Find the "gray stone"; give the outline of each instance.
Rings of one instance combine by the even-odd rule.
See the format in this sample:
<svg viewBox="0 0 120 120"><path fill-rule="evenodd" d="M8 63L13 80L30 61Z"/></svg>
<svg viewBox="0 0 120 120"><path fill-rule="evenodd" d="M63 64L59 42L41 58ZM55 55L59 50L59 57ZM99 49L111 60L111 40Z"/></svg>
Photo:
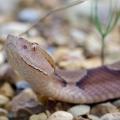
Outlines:
<svg viewBox="0 0 120 120"><path fill-rule="evenodd" d="M73 118L72 114L69 113L64 111L58 111L54 113L46 120L73 120Z"/></svg>
<svg viewBox="0 0 120 120"><path fill-rule="evenodd" d="M86 105L78 105L74 106L67 111L70 113L75 117L76 117L87 114L90 112L90 106Z"/></svg>
<svg viewBox="0 0 120 120"><path fill-rule="evenodd" d="M18 15L18 19L21 21L28 22L34 22L40 19L41 15L41 12L38 10L37 10L30 8L25 8L27 9L23 9Z"/></svg>
<svg viewBox="0 0 120 120"><path fill-rule="evenodd" d="M109 113L107 114L103 116L102 116L100 120L120 120L120 113Z"/></svg>

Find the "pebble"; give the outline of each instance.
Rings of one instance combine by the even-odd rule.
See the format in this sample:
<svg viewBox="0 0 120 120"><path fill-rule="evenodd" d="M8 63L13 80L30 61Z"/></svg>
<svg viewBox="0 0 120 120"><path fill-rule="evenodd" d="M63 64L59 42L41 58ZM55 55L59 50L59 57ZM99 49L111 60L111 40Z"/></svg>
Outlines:
<svg viewBox="0 0 120 120"><path fill-rule="evenodd" d="M68 108L68 112L72 114L74 117L78 117L79 116L88 114L90 111L90 106L86 105L77 105L73 107L69 109Z"/></svg>
<svg viewBox="0 0 120 120"><path fill-rule="evenodd" d="M33 115L31 116L29 120L47 120L47 115L44 113L39 113L41 114Z"/></svg>
<svg viewBox="0 0 120 120"><path fill-rule="evenodd" d="M8 97L4 96L5 95L0 95L0 106L5 106L9 101Z"/></svg>
<svg viewBox="0 0 120 120"><path fill-rule="evenodd" d="M72 120L91 120L80 116L74 119Z"/></svg>
<svg viewBox="0 0 120 120"><path fill-rule="evenodd" d="M7 82L3 84L0 89L0 93L10 98L12 98L14 94L14 91L10 84Z"/></svg>
<svg viewBox="0 0 120 120"><path fill-rule="evenodd" d="M83 46L85 42L86 35L85 32L80 31L82 30L75 29L73 29L69 32L71 32L71 35L78 46L78 44L81 46Z"/></svg>
<svg viewBox="0 0 120 120"><path fill-rule="evenodd" d="M7 81L9 82L7 83L11 83L14 84L14 83L17 79L17 75L13 69L10 65L11 64L6 63L0 66L0 80L4 82Z"/></svg>
<svg viewBox="0 0 120 120"><path fill-rule="evenodd" d="M90 114L89 113L88 118L91 120L99 120L101 119L97 116Z"/></svg>
<svg viewBox="0 0 120 120"><path fill-rule="evenodd" d="M0 65L2 65L4 63L5 59L4 52L0 51Z"/></svg>
<svg viewBox="0 0 120 120"><path fill-rule="evenodd" d="M28 110L26 109L20 109L16 112L14 112L14 114L13 118L15 118L15 120L21 120L25 119L28 120L32 113Z"/></svg>
<svg viewBox="0 0 120 120"><path fill-rule="evenodd" d="M95 57L91 59L81 60L81 63L80 60L72 61L74 60L69 61L71 60L67 61L62 61L58 63L59 66L66 69L75 69L73 70L84 68L86 69L95 68L101 65L101 60L97 57Z"/></svg>
<svg viewBox="0 0 120 120"><path fill-rule="evenodd" d="M8 115L8 111L2 108L0 108L0 116L7 116Z"/></svg>
<svg viewBox="0 0 120 120"><path fill-rule="evenodd" d="M10 101L11 110L14 112L18 111L19 109L24 108L27 104L28 106L28 102L31 100L36 101L37 103L38 100L36 94L32 91L33 90L29 88L24 90L23 91L13 98L11 102Z"/></svg>
<svg viewBox="0 0 120 120"><path fill-rule="evenodd" d="M19 91L29 88L31 88L30 84L27 82L23 80L19 81L16 83L16 89Z"/></svg>
<svg viewBox="0 0 120 120"><path fill-rule="evenodd" d="M84 59L85 59L83 55L83 51L80 49L72 49L72 50L68 48L62 47L58 48L60 49L55 50L55 52L53 52L53 59L57 62L60 67L65 68L72 69L77 68L75 69L80 68L80 61L84 61Z"/></svg>
<svg viewBox="0 0 120 120"><path fill-rule="evenodd" d="M120 99L119 99L115 101L114 100L113 105L115 105L120 111Z"/></svg>
<svg viewBox="0 0 120 120"><path fill-rule="evenodd" d="M20 21L27 22L34 22L38 21L41 17L41 13L42 14L40 11L33 8L26 8L22 10L18 13L18 18Z"/></svg>
<svg viewBox="0 0 120 120"><path fill-rule="evenodd" d="M99 57L94 57L90 59L86 59L86 60L80 62L81 67L88 69L93 68L97 68L95 67L101 66L101 61Z"/></svg>
<svg viewBox="0 0 120 120"><path fill-rule="evenodd" d="M86 1L80 5L80 8L79 5L75 7L72 7L65 12L67 12L66 16L67 14L67 19L68 17L71 23L72 24L77 26L81 26L80 27L84 25L85 27L86 25L88 29L90 26L88 27L89 26L85 24L84 21L88 21L86 19L82 19L82 17L80 17L81 15L85 17L92 15L90 14L91 8L91 1ZM69 3L72 1L68 1ZM82 22L80 22L81 19Z"/></svg>
<svg viewBox="0 0 120 120"><path fill-rule="evenodd" d="M72 61L62 61L58 63L58 66L61 68L69 70L74 70L82 68L81 67L80 61L76 61L70 60Z"/></svg>
<svg viewBox="0 0 120 120"><path fill-rule="evenodd" d="M7 15L11 15L13 12L14 14L14 12L18 6L18 4L20 0L0 0L0 10L2 14Z"/></svg>
<svg viewBox="0 0 120 120"><path fill-rule="evenodd" d="M116 112L118 113L110 113L106 114L103 116L102 116L100 120L120 120L120 112Z"/></svg>
<svg viewBox="0 0 120 120"><path fill-rule="evenodd" d="M107 42L106 45L106 53L111 54L116 53L120 51L119 42L118 41L114 41L113 36L110 36L112 37L105 41ZM116 38L116 37L115 36L115 38Z"/></svg>
<svg viewBox="0 0 120 120"><path fill-rule="evenodd" d="M34 3L35 5L35 1L33 0L20 0L20 5L23 7L32 7L33 5Z"/></svg>
<svg viewBox="0 0 120 120"><path fill-rule="evenodd" d="M118 112L118 111L117 107L112 104L108 102L109 103L105 103L99 104L97 105L92 108L90 113L100 117L105 114L108 113Z"/></svg>
<svg viewBox="0 0 120 120"><path fill-rule="evenodd" d="M73 120L73 118L72 114L69 113L64 111L58 111L54 113L46 120Z"/></svg>
<svg viewBox="0 0 120 120"><path fill-rule="evenodd" d="M97 35L92 33L93 34L88 35L85 42L85 48L87 52L87 54L95 56L98 55L100 55L101 47L101 40L97 38L99 37Z"/></svg>
<svg viewBox="0 0 120 120"><path fill-rule="evenodd" d="M54 0L38 0L38 3L39 1L41 5L49 8L55 8L55 7L60 5L60 1Z"/></svg>
<svg viewBox="0 0 120 120"><path fill-rule="evenodd" d="M59 46L64 46L68 44L69 43L68 40L69 40L68 37L63 34L58 30L57 30L55 31L54 32L54 36L53 34L54 38L53 37L54 44L55 44Z"/></svg>
<svg viewBox="0 0 120 120"><path fill-rule="evenodd" d="M10 120L5 116L0 116L0 120Z"/></svg>
<svg viewBox="0 0 120 120"><path fill-rule="evenodd" d="M68 55L70 51L68 48L64 47L59 47L61 48L57 48L53 53L53 56L54 60L58 62L59 60L60 62L63 57L64 56Z"/></svg>
<svg viewBox="0 0 120 120"><path fill-rule="evenodd" d="M6 39L7 35L10 34L15 34L13 35L19 34L27 30L30 26L30 25L18 22L10 22L8 23L7 23L0 25L0 34L1 38Z"/></svg>

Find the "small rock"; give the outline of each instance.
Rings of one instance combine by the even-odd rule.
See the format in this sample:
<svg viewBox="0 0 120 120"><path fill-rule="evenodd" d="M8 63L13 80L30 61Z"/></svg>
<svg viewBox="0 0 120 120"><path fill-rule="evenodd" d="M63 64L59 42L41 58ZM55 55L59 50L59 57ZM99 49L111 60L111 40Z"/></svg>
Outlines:
<svg viewBox="0 0 120 120"><path fill-rule="evenodd" d="M63 68L67 70L73 70L82 68L80 62L79 61L75 61L71 60L69 61L63 61L58 64L60 68Z"/></svg>
<svg viewBox="0 0 120 120"><path fill-rule="evenodd" d="M44 112L45 110L45 106L40 103L37 101L31 99L31 100L26 103L24 107L28 110L33 114L37 114L41 112Z"/></svg>
<svg viewBox="0 0 120 120"><path fill-rule="evenodd" d="M12 106L12 111L14 112L18 111L18 110L23 108L27 105L28 107L28 103L31 99L32 100L37 102L38 100L36 94L29 88L24 90L21 92L21 93L14 97L10 103L11 108Z"/></svg>
<svg viewBox="0 0 120 120"><path fill-rule="evenodd" d="M5 116L0 116L0 120L10 120Z"/></svg>
<svg viewBox="0 0 120 120"><path fill-rule="evenodd" d="M17 115L13 112L9 111L7 117L8 115L9 120L15 120L16 116Z"/></svg>
<svg viewBox="0 0 120 120"><path fill-rule="evenodd" d="M0 116L7 116L8 115L8 111L7 111L4 109L0 108Z"/></svg>
<svg viewBox="0 0 120 120"><path fill-rule="evenodd" d="M56 62L57 62L60 67L67 69L75 69L80 68L81 64L79 61L84 61L85 59L83 55L83 53L82 49L71 49L63 47L62 47L60 48L59 48L56 50L55 51L53 54L53 57Z"/></svg>
<svg viewBox="0 0 120 120"><path fill-rule="evenodd" d="M51 114L49 110L46 110L45 112L48 118L49 117L50 117Z"/></svg>
<svg viewBox="0 0 120 120"><path fill-rule="evenodd" d="M120 120L120 113L107 113L109 114L104 114L106 115L102 116L100 120Z"/></svg>
<svg viewBox="0 0 120 120"><path fill-rule="evenodd" d="M67 56L65 55L69 54L70 50L68 48L64 47L59 47L61 48L57 48L53 53L53 57L55 61L61 61L63 58L63 56Z"/></svg>
<svg viewBox="0 0 120 120"><path fill-rule="evenodd" d="M0 95L0 106L5 106L9 101L9 99L5 96L4 95Z"/></svg>
<svg viewBox="0 0 120 120"><path fill-rule="evenodd" d="M14 93L14 91L10 84L7 82L5 83L4 83L0 89L0 93L10 98L13 97Z"/></svg>
<svg viewBox="0 0 120 120"><path fill-rule="evenodd" d="M87 52L88 55L97 56L95 55L100 55L101 47L101 42L99 38L98 40L98 36L92 33L92 34L87 37L89 38L86 38L85 44L85 48Z"/></svg>
<svg viewBox="0 0 120 120"><path fill-rule="evenodd" d="M6 39L7 35L10 34L15 34L13 35L19 34L27 30L30 26L31 25L21 23L19 22L11 22L3 24L0 26L0 32L1 38Z"/></svg>
<svg viewBox="0 0 120 120"><path fill-rule="evenodd" d="M68 40L67 36L66 36L61 33L59 32L61 31L57 32L57 30L56 30L54 35L54 39L53 39L55 44L59 46L66 45L68 44Z"/></svg>
<svg viewBox="0 0 120 120"><path fill-rule="evenodd" d="M89 120L91 119L84 118L80 116L74 119L72 120Z"/></svg>
<svg viewBox="0 0 120 120"><path fill-rule="evenodd" d="M90 114L89 113L88 118L91 120L100 120L100 118L94 115Z"/></svg>
<svg viewBox="0 0 120 120"><path fill-rule="evenodd" d="M24 9L21 11L20 12L18 15L18 19L21 21L26 22L34 22L40 19L41 15L41 12L38 10L36 10L32 8L27 8L25 9Z"/></svg>
<svg viewBox="0 0 120 120"><path fill-rule="evenodd" d="M60 5L60 1L54 0L38 0L38 3L39 1L41 5L49 8L53 8L59 5Z"/></svg>
<svg viewBox="0 0 120 120"><path fill-rule="evenodd" d="M118 112L118 111L117 107L108 102L109 103L105 103L99 104L97 105L92 108L90 113L100 117L105 114L107 113Z"/></svg>
<svg viewBox="0 0 120 120"><path fill-rule="evenodd" d="M0 51L0 65L1 65L5 62L5 58L4 51Z"/></svg>
<svg viewBox="0 0 120 120"><path fill-rule="evenodd" d="M58 111L54 113L47 119L50 120L73 120L73 118L72 114L69 113L64 111Z"/></svg>
<svg viewBox="0 0 120 120"><path fill-rule="evenodd" d="M34 5L36 1L32 0L20 0L20 5L23 7L29 7L33 6L33 3Z"/></svg>
<svg viewBox="0 0 120 120"><path fill-rule="evenodd" d="M77 29L73 29L69 32L71 32L71 36L72 36L77 45L83 46L85 42L86 34L84 32Z"/></svg>
<svg viewBox="0 0 120 120"><path fill-rule="evenodd" d="M12 13L16 14L14 13L19 4L18 4L20 0L6 0L2 1L0 0L0 8L1 14L7 15L11 15Z"/></svg>
<svg viewBox="0 0 120 120"><path fill-rule="evenodd" d="M91 68L95 68L101 66L101 61L99 57L92 57L94 58L87 59L83 61L80 62L82 63L80 63L82 68L91 69Z"/></svg>
<svg viewBox="0 0 120 120"><path fill-rule="evenodd" d="M75 117L76 117L87 114L90 112L90 106L86 105L77 105L73 107L68 110L69 114L70 113Z"/></svg>
<svg viewBox="0 0 120 120"><path fill-rule="evenodd" d="M49 53L52 57L53 52L57 49L53 46L48 46L47 49L48 55Z"/></svg>
<svg viewBox="0 0 120 120"><path fill-rule="evenodd" d="M23 80L21 80L16 83L16 87L17 91L19 91L29 88L31 88L30 84Z"/></svg>
<svg viewBox="0 0 120 120"><path fill-rule="evenodd" d="M37 97L33 91L29 88L24 90L23 91L13 98L13 99L10 103L8 107L10 108L11 112L15 113L14 114L14 117L17 119L21 118L20 119L26 118L27 119L33 114L37 114L41 112L44 112L45 111L45 107L38 101Z"/></svg>
<svg viewBox="0 0 120 120"><path fill-rule="evenodd" d="M115 101L114 100L113 105L115 105L120 111L120 99Z"/></svg>
<svg viewBox="0 0 120 120"><path fill-rule="evenodd" d="M6 63L0 66L0 80L4 82L7 81L13 84L14 84L15 81L17 81L17 75L10 65L7 63Z"/></svg>
<svg viewBox="0 0 120 120"><path fill-rule="evenodd" d="M29 118L32 114L29 110L25 109L20 109L16 112L18 113L14 113L14 118L17 120L24 120L24 119L28 120Z"/></svg>
<svg viewBox="0 0 120 120"><path fill-rule="evenodd" d="M47 120L47 115L45 113L41 113L37 115L32 115L29 120Z"/></svg>

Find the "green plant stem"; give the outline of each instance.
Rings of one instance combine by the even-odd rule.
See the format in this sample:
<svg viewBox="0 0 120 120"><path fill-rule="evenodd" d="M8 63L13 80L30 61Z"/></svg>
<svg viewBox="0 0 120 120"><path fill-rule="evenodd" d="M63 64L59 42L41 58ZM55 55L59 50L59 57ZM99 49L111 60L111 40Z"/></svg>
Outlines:
<svg viewBox="0 0 120 120"><path fill-rule="evenodd" d="M104 65L105 61L105 36L103 34L101 42L101 64Z"/></svg>

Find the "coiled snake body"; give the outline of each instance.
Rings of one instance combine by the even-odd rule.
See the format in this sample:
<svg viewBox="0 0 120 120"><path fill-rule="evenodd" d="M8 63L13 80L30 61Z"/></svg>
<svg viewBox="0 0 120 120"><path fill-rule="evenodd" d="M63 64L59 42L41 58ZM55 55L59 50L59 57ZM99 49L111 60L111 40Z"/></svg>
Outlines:
<svg viewBox="0 0 120 120"><path fill-rule="evenodd" d="M85 70L81 70L69 71L61 70L55 67L54 62L50 56L43 50L41 49L39 45L35 43L31 43L26 40L22 38L9 35L6 42L6 49L8 56L9 61L13 68L17 70L31 85L34 90L39 94L53 99L71 103L93 103L105 101L111 99L120 98L120 62L114 63L116 64L102 66L97 68Z"/></svg>

